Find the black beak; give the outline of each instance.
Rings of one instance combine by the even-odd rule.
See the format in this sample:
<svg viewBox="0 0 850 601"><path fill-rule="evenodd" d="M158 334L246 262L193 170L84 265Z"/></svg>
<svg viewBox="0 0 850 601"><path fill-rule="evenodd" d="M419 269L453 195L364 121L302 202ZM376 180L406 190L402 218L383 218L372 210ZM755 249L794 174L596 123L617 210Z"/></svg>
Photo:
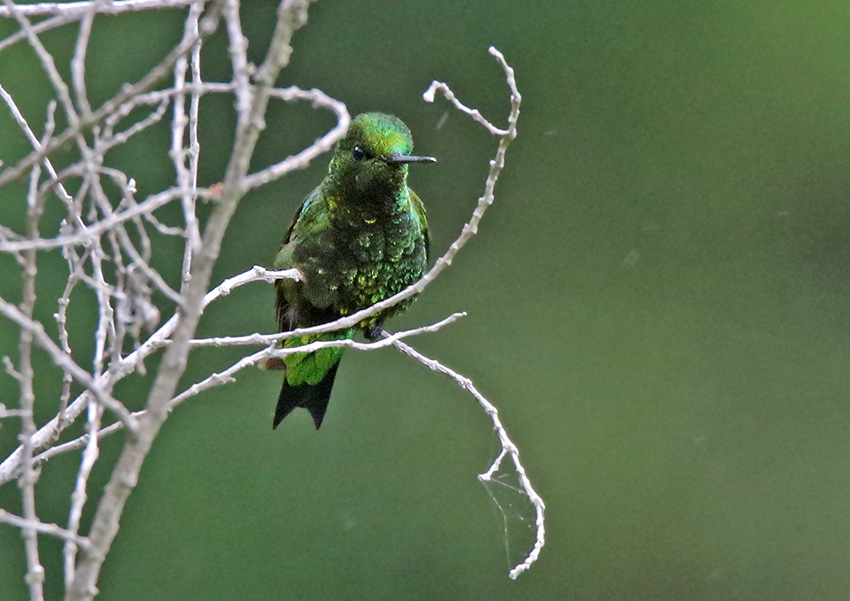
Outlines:
<svg viewBox="0 0 850 601"><path fill-rule="evenodd" d="M414 156L397 153L393 153L384 159L385 162L391 164L398 164L413 163L417 162L422 163L436 163L437 161L435 158L426 156Z"/></svg>

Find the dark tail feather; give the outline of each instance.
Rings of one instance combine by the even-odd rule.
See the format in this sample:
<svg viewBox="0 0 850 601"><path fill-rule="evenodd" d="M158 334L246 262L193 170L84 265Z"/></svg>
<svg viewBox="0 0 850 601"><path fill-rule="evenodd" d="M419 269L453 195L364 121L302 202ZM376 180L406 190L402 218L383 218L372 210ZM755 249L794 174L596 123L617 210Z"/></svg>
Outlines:
<svg viewBox="0 0 850 601"><path fill-rule="evenodd" d="M331 392L339 364L338 362L330 368L325 376L319 383L314 385L302 384L291 386L284 381L280 394L273 423L273 429L276 429L282 420L297 407L303 407L307 409L313 418L316 429L321 426L328 405Z"/></svg>

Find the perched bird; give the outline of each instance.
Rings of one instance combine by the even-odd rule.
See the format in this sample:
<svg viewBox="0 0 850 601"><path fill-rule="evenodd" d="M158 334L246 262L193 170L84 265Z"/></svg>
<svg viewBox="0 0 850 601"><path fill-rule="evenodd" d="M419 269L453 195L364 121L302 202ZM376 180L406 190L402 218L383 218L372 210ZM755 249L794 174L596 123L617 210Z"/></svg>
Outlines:
<svg viewBox="0 0 850 601"><path fill-rule="evenodd" d="M304 276L303 281L277 280L276 314L281 332L326 323L366 308L401 291L422 276L427 265L429 241L425 209L419 198L407 185L408 163L437 162L433 157L412 156L413 144L409 128L395 116L379 113L365 113L353 118L346 136L336 146L326 177L307 197L296 214L274 263L276 269L297 268ZM318 430L325 414L343 349L337 347L286 355L280 366L285 372L273 423L274 429L295 407L304 407L309 411ZM313 341L351 339L359 328L370 340L378 335L385 320L409 306L411 298L366 319L347 330L284 340L284 348L298 347Z"/></svg>

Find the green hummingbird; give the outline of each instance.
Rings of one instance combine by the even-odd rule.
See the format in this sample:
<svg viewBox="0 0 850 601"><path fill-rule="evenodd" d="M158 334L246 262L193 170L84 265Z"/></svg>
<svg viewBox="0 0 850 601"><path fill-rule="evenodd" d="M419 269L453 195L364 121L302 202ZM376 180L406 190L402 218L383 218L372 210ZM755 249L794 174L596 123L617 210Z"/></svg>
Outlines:
<svg viewBox="0 0 850 601"><path fill-rule="evenodd" d="M381 113L363 113L354 118L345 137L337 144L327 174L319 186L309 194L297 212L274 262L275 269L297 268L303 275L303 281L277 280L276 316L281 331L324 324L366 308L399 292L422 277L427 265L429 249L428 227L423 203L407 185L408 163L437 162L433 157L412 156L413 142L409 128L395 116ZM296 407L304 407L309 411L318 430L324 418L343 348L336 347L286 355L278 367L285 372L273 422L273 429ZM293 348L316 341L351 339L359 328L369 340L380 334L384 320L410 306L411 298L366 319L346 330L289 339L283 342L283 348Z"/></svg>

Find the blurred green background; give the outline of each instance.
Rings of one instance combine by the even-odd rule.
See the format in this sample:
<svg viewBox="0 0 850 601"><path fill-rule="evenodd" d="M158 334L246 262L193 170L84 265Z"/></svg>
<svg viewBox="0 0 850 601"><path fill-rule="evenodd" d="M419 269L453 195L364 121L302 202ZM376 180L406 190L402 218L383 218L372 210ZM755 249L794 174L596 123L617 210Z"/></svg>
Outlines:
<svg viewBox="0 0 850 601"><path fill-rule="evenodd" d="M518 138L481 232L393 328L421 325L462 309L470 314L459 323L413 344L471 377L498 407L547 506L547 545L531 572L509 581L502 517L476 478L498 451L487 417L456 385L390 350L346 355L322 431L314 431L306 412L297 412L274 433L270 428L279 376L250 369L233 384L188 402L170 417L146 464L99 583L103 599L297 599L844 600L850 589L850 236L850 7L845 0L704 1L654 0L355 2L324 0L314 5L279 84L321 88L357 111L395 112L412 127L418 153L439 157L439 165L412 169L411 182L428 207L434 251L442 253L472 211L495 147L493 138L442 100L430 106L420 98L433 77L448 82L462 99L502 124L509 99L501 71L485 50L495 44L514 66L524 100ZM93 105L144 73L174 43L182 27L183 11L97 19L88 64ZM228 233L214 281L271 261L294 211L327 169L326 158L244 199ZM275 162L319 136L333 120L304 106L275 103L254 166ZM212 307L202 323L202 334L273 330L273 291L255 283ZM171 182L166 124L111 156L147 194ZM0 78L35 123L42 123L47 89L31 51L22 46L0 54ZM202 113L202 185L220 181L234 126L231 100L209 98ZM65 522L78 454L53 459L44 470L37 490L42 519ZM24 558L16 528L0 528L0 600L24 599ZM274 22L275 2L251 1L242 10L253 60L261 60ZM5 110L0 110L0 158L11 165L27 146ZM229 78L225 40L220 32L206 47L205 78ZM49 598L61 595L60 543L42 538ZM65 73L77 31L72 27L43 36ZM225 364L235 353L205 350L192 362L186 384ZM40 382L40 420L55 413L56 378ZM0 192L5 223L14 222L21 198L9 187ZM122 399L139 408L145 379L120 386ZM0 506L20 511L20 494L12 483L0 489ZM14 328L1 324L0 351L15 355ZM0 429L2 456L15 445L15 424ZM2 401L14 406L17 386L3 374ZM64 278L59 257L42 256L44 268ZM110 471L103 462L91 480L99 491ZM117 437L104 442L104 456L113 457L122 443ZM16 299L16 275L3 283L3 296ZM90 318L80 313L78 343ZM160 257L173 258L176 247L165 244ZM526 551L511 537L510 553Z"/></svg>

